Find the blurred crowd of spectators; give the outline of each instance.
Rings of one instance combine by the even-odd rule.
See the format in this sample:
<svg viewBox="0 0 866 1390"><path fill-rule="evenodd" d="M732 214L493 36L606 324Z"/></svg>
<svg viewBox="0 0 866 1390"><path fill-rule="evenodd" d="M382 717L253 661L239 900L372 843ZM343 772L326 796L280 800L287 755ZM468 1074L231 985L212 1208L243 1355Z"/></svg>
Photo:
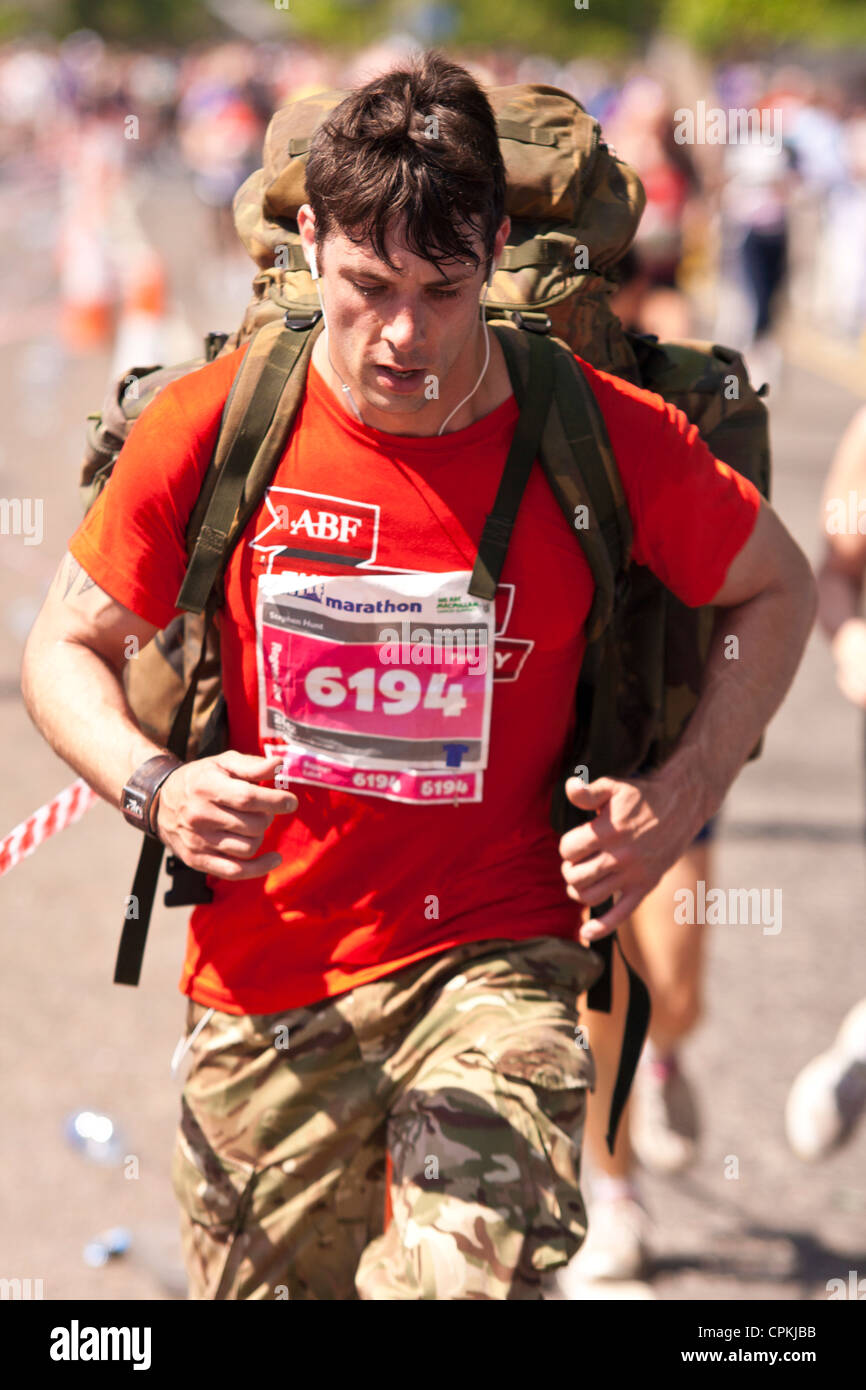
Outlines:
<svg viewBox="0 0 866 1390"><path fill-rule="evenodd" d="M607 141L640 172L647 192L648 205L628 266L628 314L636 325L688 332L696 303L720 336L746 343L773 332L780 304L835 338L863 346L866 317L866 53L859 73L848 64L845 82L814 76L802 65L740 62L710 72L680 57L666 65L637 64L620 71L591 59L566 62L507 51L464 55L465 63L486 83L543 82L568 90L601 120ZM189 178L199 198L213 209L214 234L225 251L232 249L231 201L236 188L260 162L262 138L270 113L284 102L315 91L354 85L404 54L407 43L399 37L345 57L300 43L221 42L176 50L131 51L107 44L95 32L81 31L60 42L36 38L0 46L0 166L9 187L19 180L61 180L61 196L90 208L105 194L93 170L111 168L119 179L132 168ZM723 111L745 107L770 114L781 135L777 144L678 142L676 112L700 102ZM646 316L647 302L655 303L655 318Z"/></svg>

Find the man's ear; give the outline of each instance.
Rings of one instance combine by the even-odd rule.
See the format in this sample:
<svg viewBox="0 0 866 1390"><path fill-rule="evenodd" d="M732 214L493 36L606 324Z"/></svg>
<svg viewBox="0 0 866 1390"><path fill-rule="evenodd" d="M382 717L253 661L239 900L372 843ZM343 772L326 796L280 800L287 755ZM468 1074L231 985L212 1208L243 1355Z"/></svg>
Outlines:
<svg viewBox="0 0 866 1390"><path fill-rule="evenodd" d="M499 262L511 231L511 219L506 215L501 223L496 236L494 244L494 261Z"/></svg>
<svg viewBox="0 0 866 1390"><path fill-rule="evenodd" d="M319 275L316 257L315 230L315 215L307 202L299 208L297 219L302 249L310 268L312 277L315 281Z"/></svg>

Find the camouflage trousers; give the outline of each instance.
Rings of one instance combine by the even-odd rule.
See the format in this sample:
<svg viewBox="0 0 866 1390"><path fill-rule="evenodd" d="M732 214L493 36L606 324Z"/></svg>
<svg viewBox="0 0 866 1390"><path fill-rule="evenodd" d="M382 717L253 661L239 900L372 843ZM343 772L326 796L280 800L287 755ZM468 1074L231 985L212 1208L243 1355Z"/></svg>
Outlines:
<svg viewBox="0 0 866 1390"><path fill-rule="evenodd" d="M206 1013L212 1014L192 1043L171 1177L180 1206L184 1253L192 1299L542 1299L549 1273L574 1257L586 1236L586 1213L578 1181L587 1093L595 1087L595 1067L576 1013L577 995L597 980L603 965L597 953L570 940L542 936L523 942L488 940L445 951L352 992L277 1014L236 1016L188 1003L187 1038ZM389 1160L391 1221L385 1221L386 1153Z"/></svg>

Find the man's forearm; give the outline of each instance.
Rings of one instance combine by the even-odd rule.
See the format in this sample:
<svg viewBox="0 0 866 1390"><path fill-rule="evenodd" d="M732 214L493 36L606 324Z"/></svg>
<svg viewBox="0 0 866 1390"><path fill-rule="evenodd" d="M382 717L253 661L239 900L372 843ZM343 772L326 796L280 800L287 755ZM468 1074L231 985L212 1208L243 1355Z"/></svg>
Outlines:
<svg viewBox="0 0 866 1390"><path fill-rule="evenodd" d="M31 719L57 754L80 774L91 787L114 806L119 806L121 789L135 769L144 761L165 749L144 735L134 720L119 676L101 656L80 644L58 641L28 647L22 669L22 694Z"/></svg>
<svg viewBox="0 0 866 1390"><path fill-rule="evenodd" d="M815 618L816 605L815 588L810 571L804 570L802 581L784 589L770 589L741 604L718 610L700 700L675 751L657 775L681 783L695 798L698 826L719 810L727 792L785 696L793 680Z"/></svg>

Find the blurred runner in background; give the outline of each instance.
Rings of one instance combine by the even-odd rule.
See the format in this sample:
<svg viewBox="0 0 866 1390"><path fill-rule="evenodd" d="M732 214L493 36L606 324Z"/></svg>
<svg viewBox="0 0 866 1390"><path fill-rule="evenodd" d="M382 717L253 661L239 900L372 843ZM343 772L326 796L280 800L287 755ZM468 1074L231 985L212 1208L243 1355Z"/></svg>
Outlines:
<svg viewBox="0 0 866 1390"><path fill-rule="evenodd" d="M590 1194L590 1217L588 1238L572 1265L574 1276L587 1280L631 1280L646 1277L651 1263L650 1219L634 1173L635 1160L651 1172L672 1174L682 1171L696 1160L699 1135L699 1114L693 1090L678 1061L680 1047L701 1017L706 927L674 921L675 894L684 887L694 893L697 881L711 881L711 845L717 817L707 822L688 850L618 930L623 953L648 986L652 1008L649 1035L611 1157L605 1139L608 1111L617 1069L629 986L624 968L615 952L612 1008L610 1014L589 1010L583 995L578 1012L586 1019L589 1044L597 1066L597 1087L588 1100L586 1136Z"/></svg>
<svg viewBox="0 0 866 1390"><path fill-rule="evenodd" d="M626 280L620 298L612 305L627 326L639 332L655 333L661 338L688 337L691 312L679 281L679 272L684 246L684 220L690 200L699 194L699 179L687 146L675 142L672 101L659 83L643 76L631 79L624 88L618 105L608 120L606 132L607 143L638 171L648 199L633 246L620 263Z"/></svg>
<svg viewBox="0 0 866 1390"><path fill-rule="evenodd" d="M263 135L269 111L262 109L260 87L255 83L251 53L242 44L229 44L196 55L184 64L181 80L182 91L178 111L178 137L180 149L192 176L194 190L203 203L213 210L213 239L215 249L220 256L236 256L237 240L232 211L233 194L258 165Z"/></svg>
<svg viewBox="0 0 866 1390"><path fill-rule="evenodd" d="M784 112L769 91L754 107L761 114L760 138L742 139L725 146L724 172L725 182L720 199L723 240L736 265L736 273L747 298L749 315L744 334L735 336L738 347L746 349L750 374L775 385L780 379L782 359L776 336L783 288L789 268L789 208L795 185L796 155L784 128Z"/></svg>
<svg viewBox="0 0 866 1390"><path fill-rule="evenodd" d="M822 499L821 522L826 545L818 575L819 605L818 620L830 643L836 669L837 683L844 697L866 712L866 614L864 610L864 580L866 576L866 406L857 412L841 440L828 473ZM804 1161L818 1161L839 1149L851 1138L866 1108L866 997L853 1005L843 1020L830 1047L810 1061L797 1076L790 1091L785 1114L786 1133L793 1152ZM864 752L866 748L866 719L864 715Z"/></svg>

